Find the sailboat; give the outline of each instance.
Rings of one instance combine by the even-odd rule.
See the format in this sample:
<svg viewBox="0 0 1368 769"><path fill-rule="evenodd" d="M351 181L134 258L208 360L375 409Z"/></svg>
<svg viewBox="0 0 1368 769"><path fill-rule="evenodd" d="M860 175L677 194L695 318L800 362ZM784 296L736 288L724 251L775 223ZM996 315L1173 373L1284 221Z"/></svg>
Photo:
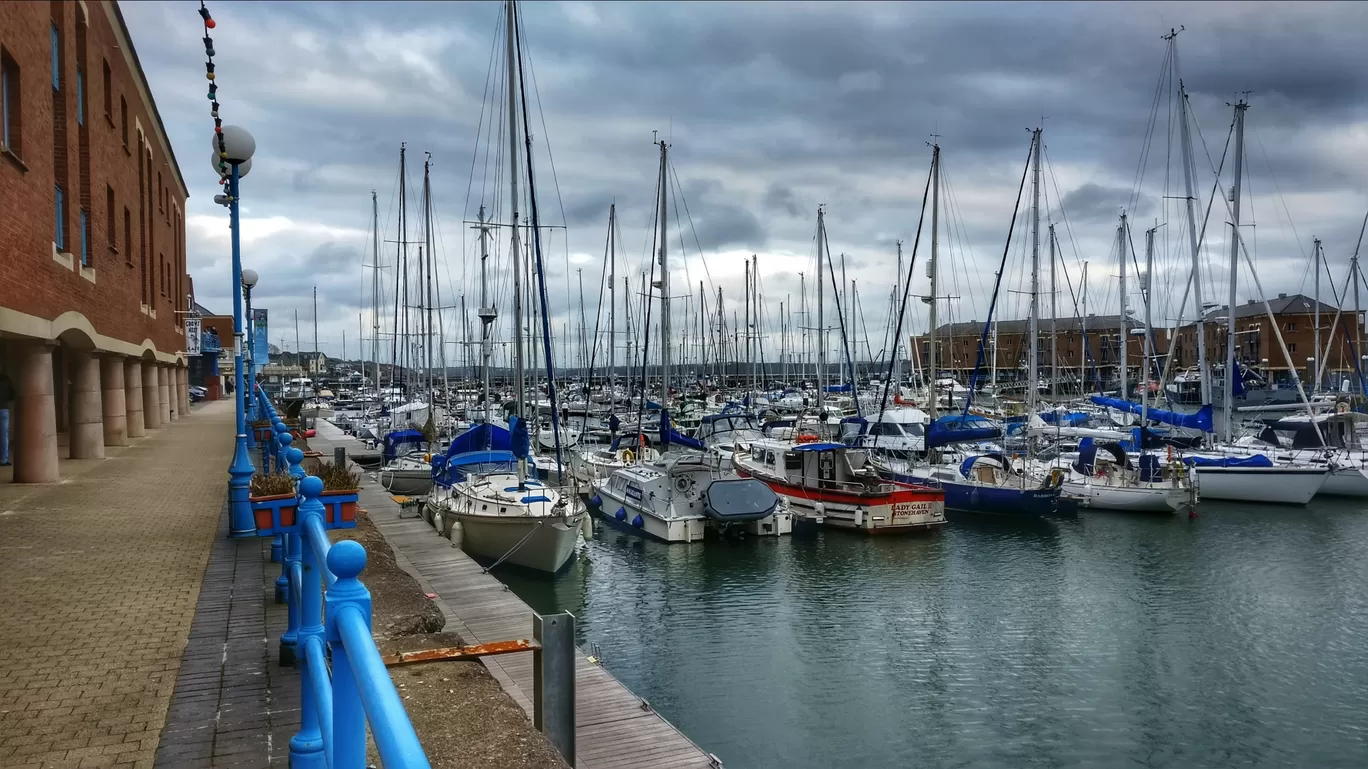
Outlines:
<svg viewBox="0 0 1368 769"><path fill-rule="evenodd" d="M515 0L506 0L505 9L509 181L510 229L514 303L515 415L511 421L512 449L500 455L508 464L494 472L476 472L453 483L446 512L462 526L461 546L469 555L555 574L570 560L587 514L576 495L528 477L529 436L524 412L526 405L523 318L523 275L519 229L519 137L527 137L527 181L540 296L544 313L545 287L540 255L540 233L526 111L518 108L525 100L521 52L518 46L519 14ZM554 381L549 340L546 340L547 375L554 406ZM488 402L488 342L485 338L485 397ZM481 307L489 308L487 293L482 298ZM486 290L482 260L482 293ZM494 313L481 309L481 319ZM557 425L553 409L553 429ZM487 462L497 457L486 457L482 461Z"/></svg>
<svg viewBox="0 0 1368 769"><path fill-rule="evenodd" d="M791 516L768 486L757 480L722 476L702 453L682 452L668 455L650 466L635 456L632 464L615 470L606 477L593 482L590 506L609 525L669 543L701 542L709 528L775 536L791 532ZM668 254L668 143L657 139L660 153L657 232L659 280L654 285L660 292L660 365L661 377L660 414L662 437L670 436L669 409L671 402L671 345L669 269ZM643 384L647 349L642 349ZM648 404L642 403L639 410L644 413Z"/></svg>

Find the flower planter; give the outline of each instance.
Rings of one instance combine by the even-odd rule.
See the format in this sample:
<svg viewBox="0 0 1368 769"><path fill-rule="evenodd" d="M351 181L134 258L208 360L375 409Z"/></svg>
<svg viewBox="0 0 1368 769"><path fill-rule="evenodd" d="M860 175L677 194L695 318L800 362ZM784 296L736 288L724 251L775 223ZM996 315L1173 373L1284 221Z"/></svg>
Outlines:
<svg viewBox="0 0 1368 769"><path fill-rule="evenodd" d="M250 497L250 503L253 510L258 536L273 536L293 529L295 525L298 499L294 493L261 497Z"/></svg>
<svg viewBox="0 0 1368 769"><path fill-rule="evenodd" d="M254 437L258 443L269 443L272 439L274 432L273 427L269 424L263 425L253 425Z"/></svg>
<svg viewBox="0 0 1368 769"><path fill-rule="evenodd" d="M359 498L358 490L336 490L334 491L324 491L319 498L325 507L325 525L329 528L352 528L356 526L356 512Z"/></svg>

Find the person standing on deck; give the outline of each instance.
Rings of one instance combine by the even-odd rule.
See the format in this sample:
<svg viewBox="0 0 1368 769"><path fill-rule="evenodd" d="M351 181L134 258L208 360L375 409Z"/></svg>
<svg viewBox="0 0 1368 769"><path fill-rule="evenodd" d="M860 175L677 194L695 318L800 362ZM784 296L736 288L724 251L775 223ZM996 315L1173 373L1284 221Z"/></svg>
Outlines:
<svg viewBox="0 0 1368 769"><path fill-rule="evenodd" d="M0 466L9 466L11 462L9 454L10 419L10 404L15 398L15 393L12 382L4 370L0 370Z"/></svg>

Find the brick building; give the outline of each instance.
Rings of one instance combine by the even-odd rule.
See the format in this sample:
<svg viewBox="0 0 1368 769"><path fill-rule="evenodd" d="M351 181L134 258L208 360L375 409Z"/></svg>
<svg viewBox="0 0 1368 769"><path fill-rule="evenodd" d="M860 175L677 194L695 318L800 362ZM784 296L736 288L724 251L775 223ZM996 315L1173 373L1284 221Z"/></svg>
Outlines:
<svg viewBox="0 0 1368 769"><path fill-rule="evenodd" d="M1315 358L1315 299L1299 294L1282 294L1269 301L1267 310L1263 302L1250 299L1236 307L1236 358L1243 366L1264 369L1271 373L1288 372L1288 358L1281 353L1268 313L1271 309L1295 368L1303 377L1308 376L1308 358ZM1332 305L1320 301L1320 346L1330 350L1324 368L1327 375L1337 372L1350 373L1354 371L1354 348L1359 342L1350 343L1362 330L1355 327L1355 315L1351 310L1335 319L1340 310ZM1228 333L1226 327L1227 309L1223 306L1208 311L1204 319L1208 361L1214 364L1225 362ZM1197 362L1196 323L1189 323L1178 330L1174 362L1181 367L1195 366Z"/></svg>
<svg viewBox="0 0 1368 769"><path fill-rule="evenodd" d="M1105 380L1109 381L1117 376L1121 352L1122 326L1119 316L1089 315L1086 320L1072 318L1039 319L1038 365L1041 378L1050 378L1052 339L1057 339L1059 379L1078 379L1080 369L1090 356L1088 379L1094 376L1093 369ZM938 371L951 373L965 382L974 369L985 323L972 320L968 322L945 324L937 328L935 339ZM990 333L983 363L985 373L992 365L992 354L995 349L1000 382L1024 377L1029 364L1029 320L1000 320L996 325L996 343ZM1143 323L1133 318L1127 323L1131 331L1127 348L1128 369L1137 378L1142 367L1144 350ZM912 337L912 348L921 367L929 362L931 343L929 335ZM1157 354L1165 355L1169 337L1166 329L1156 329L1154 334Z"/></svg>
<svg viewBox="0 0 1368 769"><path fill-rule="evenodd" d="M184 206L188 193L117 3L86 0L78 2L0 2L0 256L0 362L18 391L11 418L15 482L57 481L59 452L74 458L101 458L106 444L122 445L186 411L187 405L182 315L188 310L185 259Z"/></svg>

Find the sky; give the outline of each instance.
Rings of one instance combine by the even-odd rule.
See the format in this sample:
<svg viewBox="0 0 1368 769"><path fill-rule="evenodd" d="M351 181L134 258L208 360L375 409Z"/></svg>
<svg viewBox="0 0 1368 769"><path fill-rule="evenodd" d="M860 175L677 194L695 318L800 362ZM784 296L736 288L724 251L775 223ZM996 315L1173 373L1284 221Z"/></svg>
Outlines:
<svg viewBox="0 0 1368 769"><path fill-rule="evenodd" d="M699 281L716 327L716 292L722 289L729 332L743 315L744 258L756 255L764 355L803 347L801 328L815 328L816 220L821 205L833 262L825 277L824 326L837 326L830 276L841 277L851 339L860 357L886 349L902 242L903 276L912 276L903 334L922 333L927 326L931 224L923 208L934 141L941 147L937 273L939 322L985 320L1000 263L1004 266L995 318L1026 317L1035 274L1043 317L1096 313L1119 311L1118 216L1127 212L1128 309L1142 314L1138 271L1146 267L1146 229L1155 229L1151 308L1155 324L1175 322L1192 265L1173 61L1163 35L1177 28L1177 69L1189 96L1203 301L1224 303L1229 286L1233 102L1247 99L1240 227L1243 243L1237 300L1311 290L1312 238L1325 244L1323 296L1343 284L1368 206L1368 4L1266 3L527 3L520 5L526 89L547 298L557 346L578 335L582 278L585 325L607 327L602 290L609 204L617 205L617 275L633 287L617 292L619 329L628 311L639 324L641 274L649 269L660 161L657 136L669 142L669 257L675 343L697 344ZM295 350L294 314L298 312L301 349L313 349L315 286L320 349L356 358L358 336L374 337L371 191L379 208L382 358L393 333L400 143L406 143L411 282L417 304L424 160L430 159L435 301L450 363L465 361L463 296L474 335L480 293L478 240L470 225L483 201L495 223L509 220L503 3L210 3L221 115L257 138L252 171L242 182L242 261L261 275L252 304L270 310L272 342ZM189 189L186 254L199 302L219 313L231 312L229 233L208 151L213 126L205 93L203 31L195 2L136 2L121 6ZM512 297L507 227L491 231L490 282L500 340L510 337ZM1032 128L1044 137L1039 185L1026 170ZM1032 190L1039 187L1039 272L1033 272ZM1054 292L1050 291L1050 224L1056 233Z"/></svg>

